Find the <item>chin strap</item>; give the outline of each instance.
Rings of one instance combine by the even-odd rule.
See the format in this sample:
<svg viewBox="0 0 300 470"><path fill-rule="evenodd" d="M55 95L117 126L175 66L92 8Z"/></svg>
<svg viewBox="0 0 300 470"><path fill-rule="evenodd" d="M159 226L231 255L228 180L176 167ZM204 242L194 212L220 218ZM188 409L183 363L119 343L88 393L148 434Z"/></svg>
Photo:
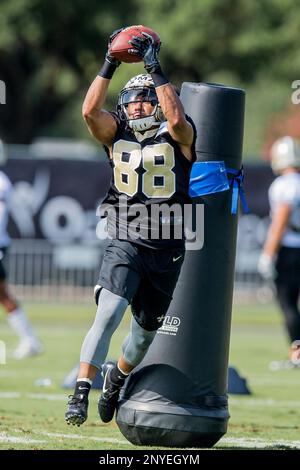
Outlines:
<svg viewBox="0 0 300 470"><path fill-rule="evenodd" d="M130 128L134 131L136 131L140 132L145 131L155 126L157 126L156 127L160 125L160 122L157 122L155 117L153 114L152 116L148 116L143 118L137 119L128 120L128 124Z"/></svg>

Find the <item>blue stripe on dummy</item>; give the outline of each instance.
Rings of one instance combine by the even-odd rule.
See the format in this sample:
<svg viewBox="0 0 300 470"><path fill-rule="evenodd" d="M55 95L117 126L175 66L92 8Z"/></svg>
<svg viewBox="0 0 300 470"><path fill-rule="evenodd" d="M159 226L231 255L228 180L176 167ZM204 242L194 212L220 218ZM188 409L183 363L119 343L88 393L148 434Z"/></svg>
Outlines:
<svg viewBox="0 0 300 470"><path fill-rule="evenodd" d="M230 188L226 172L224 161L211 161L207 162L197 162L193 164L190 177L189 196L194 197L201 196L213 193L224 191Z"/></svg>
<svg viewBox="0 0 300 470"><path fill-rule="evenodd" d="M197 162L193 165L190 176L189 195L192 197L202 196L228 190L232 187L232 196L231 213L235 215L237 214L238 202L239 195L240 195L243 211L247 213L249 212L243 187L244 175L243 166L239 171L231 168L226 168L224 161L210 161L208 162ZM233 177L228 179L228 174Z"/></svg>

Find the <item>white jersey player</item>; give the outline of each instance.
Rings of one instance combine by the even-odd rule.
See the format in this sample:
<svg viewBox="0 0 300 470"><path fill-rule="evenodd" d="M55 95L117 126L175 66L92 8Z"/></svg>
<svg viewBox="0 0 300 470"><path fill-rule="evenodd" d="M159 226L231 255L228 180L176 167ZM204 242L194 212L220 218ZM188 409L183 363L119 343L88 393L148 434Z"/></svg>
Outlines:
<svg viewBox="0 0 300 470"><path fill-rule="evenodd" d="M15 359L22 359L39 354L43 351L43 347L41 343L34 333L28 318L24 311L12 296L8 289L6 280L7 276L7 270L5 266L5 256L10 243L10 238L7 229L10 199L12 192L12 185L8 177L0 170L0 302L5 310L8 323L20 338L19 344L17 348L14 352Z"/></svg>
<svg viewBox="0 0 300 470"><path fill-rule="evenodd" d="M271 212L271 223L263 250L259 260L258 269L263 278L275 280L277 299L282 311L291 345L289 352L289 359L296 365L300 364L300 313L298 305L300 290L300 144L289 136L285 136L274 143L271 149L271 163L273 171L279 175L269 187L269 197Z"/></svg>

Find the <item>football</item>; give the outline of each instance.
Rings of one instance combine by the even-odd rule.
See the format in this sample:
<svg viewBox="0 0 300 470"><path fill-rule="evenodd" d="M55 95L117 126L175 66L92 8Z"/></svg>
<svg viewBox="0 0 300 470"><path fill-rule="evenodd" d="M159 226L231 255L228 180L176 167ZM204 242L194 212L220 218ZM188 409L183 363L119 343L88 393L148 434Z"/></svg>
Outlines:
<svg viewBox="0 0 300 470"><path fill-rule="evenodd" d="M142 25L135 25L124 28L113 40L110 46L109 51L111 55L122 62L129 63L134 63L142 61L141 57L135 54L129 54L128 49L134 48L128 41L134 37L132 36L142 36L141 32L145 32L152 36L155 41L159 44L161 43L159 36L155 31L150 28L146 27Z"/></svg>

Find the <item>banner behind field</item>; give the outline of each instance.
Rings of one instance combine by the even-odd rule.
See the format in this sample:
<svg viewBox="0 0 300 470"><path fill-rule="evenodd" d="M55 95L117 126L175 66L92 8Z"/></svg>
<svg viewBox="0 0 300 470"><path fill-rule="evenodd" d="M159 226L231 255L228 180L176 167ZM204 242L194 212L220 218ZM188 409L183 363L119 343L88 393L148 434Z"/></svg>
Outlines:
<svg viewBox="0 0 300 470"><path fill-rule="evenodd" d="M104 196L109 185L111 174L111 169L108 162L98 162L94 160L72 160L54 159L48 160L11 158L3 169L14 185L14 190L9 227L9 231L12 238L46 239L53 242L60 240L65 243L89 241L96 238L96 225L98 221L96 214L96 209L100 201ZM264 230L259 230L260 223L268 218L269 207L267 194L268 188L274 177L268 165L246 165L245 170L245 188L247 200L251 211L250 217L241 215L240 222L243 237L247 237L251 233L251 239L257 233L258 238L262 238Z"/></svg>
<svg viewBox="0 0 300 470"><path fill-rule="evenodd" d="M10 159L2 170L7 174L14 186L9 225L9 234L13 238L47 239L52 242L59 240L66 242L96 239L95 228L97 223L96 210L98 204L105 194L109 184L111 172L110 163L93 161L64 160L56 159L51 160L25 159Z"/></svg>

